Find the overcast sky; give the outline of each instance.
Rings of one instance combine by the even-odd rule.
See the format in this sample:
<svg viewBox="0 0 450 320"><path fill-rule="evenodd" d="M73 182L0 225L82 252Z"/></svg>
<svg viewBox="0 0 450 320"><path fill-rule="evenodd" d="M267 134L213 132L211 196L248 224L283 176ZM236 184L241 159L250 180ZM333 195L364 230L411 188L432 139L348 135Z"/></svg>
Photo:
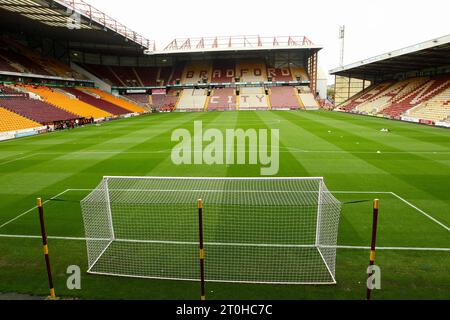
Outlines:
<svg viewBox="0 0 450 320"><path fill-rule="evenodd" d="M324 47L319 56L319 65L327 71L339 66L339 42L338 37L339 25L346 25L345 65L351 63L417 43L450 34L450 0L378 0L374 1L364 0L277 0L273 1L263 0L174 0L168 1L134 0L119 1L115 0L84 0L149 39L157 41L157 49L161 49L175 38L185 37L243 35L279 36L294 35L305 35L315 43Z"/></svg>

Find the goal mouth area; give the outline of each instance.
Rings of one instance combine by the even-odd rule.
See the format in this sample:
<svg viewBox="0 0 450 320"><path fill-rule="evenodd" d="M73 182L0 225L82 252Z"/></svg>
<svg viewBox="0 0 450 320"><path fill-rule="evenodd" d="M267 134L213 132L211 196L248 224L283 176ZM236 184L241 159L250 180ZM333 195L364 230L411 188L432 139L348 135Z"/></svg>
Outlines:
<svg viewBox="0 0 450 320"><path fill-rule="evenodd" d="M222 178L148 177L104 177L100 184L81 201L89 265L88 273L115 276L169 280L200 281L199 250L207 281L264 284L336 284L335 275L336 247L341 203L328 191L322 178ZM199 243L204 241L204 251Z"/></svg>
<svg viewBox="0 0 450 320"><path fill-rule="evenodd" d="M206 282L229 283L285 285L336 285L336 281L325 261L321 250L328 250L324 248L319 248L314 245L251 244L219 243L205 243L205 258ZM200 281L200 272L198 264L198 243L193 242L129 240L117 239L109 242L106 248L87 272L96 275L180 281ZM208 259L208 256L219 256L234 257L234 259ZM275 273L277 280L273 281Z"/></svg>

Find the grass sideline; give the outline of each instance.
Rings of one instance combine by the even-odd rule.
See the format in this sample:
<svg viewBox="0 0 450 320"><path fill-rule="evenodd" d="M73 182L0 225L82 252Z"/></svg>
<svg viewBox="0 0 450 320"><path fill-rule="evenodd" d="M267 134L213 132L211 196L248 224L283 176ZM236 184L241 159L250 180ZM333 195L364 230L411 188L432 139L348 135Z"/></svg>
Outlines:
<svg viewBox="0 0 450 320"><path fill-rule="evenodd" d="M343 192L334 194L342 202L381 199L379 239L378 245L387 249L378 251L376 262L382 269L382 290L373 292L373 299L450 299L449 251L412 250L416 248L449 248L450 200L450 130L332 112L250 112L234 112L154 114L77 129L0 143L0 235L39 236L39 226L36 211L32 209L38 195L46 201L47 232L51 236L49 245L58 295L88 299L198 299L198 283L106 277L82 274L82 291L66 290L66 267L79 264L83 272L87 269L85 242L76 239L84 237L79 202L105 175L162 176L259 176L259 166L174 166L170 159L172 131L178 128L192 129L194 120L203 120L205 128L229 129L234 128L280 128L280 176L323 176L329 189ZM207 299L364 299L366 271L369 255L365 249L370 243L371 201L345 205L342 214L336 272L338 284L334 286L283 286L207 283ZM0 237L0 292L13 292L43 296L47 294L45 266L39 237ZM390 133L379 132L383 128L390 128Z"/></svg>

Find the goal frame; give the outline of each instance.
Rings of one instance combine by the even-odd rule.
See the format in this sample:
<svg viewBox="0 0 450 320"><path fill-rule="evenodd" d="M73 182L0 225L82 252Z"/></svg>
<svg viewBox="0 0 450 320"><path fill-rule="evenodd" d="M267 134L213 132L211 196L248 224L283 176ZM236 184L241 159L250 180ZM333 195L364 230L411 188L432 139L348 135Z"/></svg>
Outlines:
<svg viewBox="0 0 450 320"><path fill-rule="evenodd" d="M324 256L321 251L321 247L328 248L337 249L337 245L333 246L324 246L320 245L320 227L322 211L322 194L325 183L323 177L196 177L142 176L104 176L102 180L104 182L106 203L108 214L109 227L111 234L111 239L97 238L87 238L87 241L92 240L109 240L108 244L93 263L88 268L87 273L95 275L112 276L130 278L179 281L187 281L200 282L201 279L180 278L155 276L135 275L94 271L93 270L96 264L114 241L121 242L152 243L168 243L191 244L198 244L198 242L179 242L143 240L136 240L116 239L114 231L109 188L109 179L154 180L206 180L259 181L303 180L304 181L310 180L319 181L319 186L317 211L316 234L315 244L307 245L292 245L292 247L305 248L315 248L320 256L332 281L326 282L322 281L318 282L313 281L309 282L302 281L298 282L262 281L219 280L205 279L205 282L220 283L264 284L271 285L336 285L337 283L335 274L330 268ZM229 245L258 246L260 247L269 246L264 244L258 245L259 244L213 243L204 242L205 245ZM152 189L152 191L172 191L170 190L165 190ZM88 194L82 201L89 197ZM133 191L133 189L129 189L126 191ZM176 192L181 190L172 190ZM275 247L278 245L269 245ZM210 190L207 192L215 192Z"/></svg>

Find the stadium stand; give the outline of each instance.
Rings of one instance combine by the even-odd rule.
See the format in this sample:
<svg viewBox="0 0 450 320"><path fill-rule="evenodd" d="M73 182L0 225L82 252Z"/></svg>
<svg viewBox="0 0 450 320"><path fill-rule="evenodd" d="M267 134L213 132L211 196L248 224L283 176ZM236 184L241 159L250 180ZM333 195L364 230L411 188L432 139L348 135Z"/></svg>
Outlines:
<svg viewBox="0 0 450 320"><path fill-rule="evenodd" d="M214 83L232 83L235 81L236 71L236 67L234 61L226 60L217 60L213 62L213 64L211 78L211 82Z"/></svg>
<svg viewBox="0 0 450 320"><path fill-rule="evenodd" d="M392 82L385 82L383 83L377 84L367 88L368 89L364 90L341 105L340 108L341 109L345 111L351 111L355 109L358 105L365 103L370 100L375 98L376 97L394 83Z"/></svg>
<svg viewBox="0 0 450 320"><path fill-rule="evenodd" d="M136 74L143 86L156 86L157 84L158 76L159 72L159 68L155 67L135 67L134 69L136 73Z"/></svg>
<svg viewBox="0 0 450 320"><path fill-rule="evenodd" d="M269 109L269 101L268 96L266 96L264 88L260 87L245 87L241 89L241 90L238 102L239 110L265 110Z"/></svg>
<svg viewBox="0 0 450 320"><path fill-rule="evenodd" d="M87 93L81 90L73 88L64 88L64 92L65 91L73 95L78 99L84 102L97 108L107 112L113 115L120 115L129 113L131 112L110 102L106 101L102 99L98 96L96 96L92 93Z"/></svg>
<svg viewBox="0 0 450 320"><path fill-rule="evenodd" d="M1 56L1 48L0 50L0 71L15 72L17 72L20 71L11 66L9 62Z"/></svg>
<svg viewBox="0 0 450 320"><path fill-rule="evenodd" d="M270 89L270 100L272 109L298 109L303 108L298 94L297 89L290 87L274 87Z"/></svg>
<svg viewBox="0 0 450 320"><path fill-rule="evenodd" d="M290 67L291 73L294 81L295 79L296 81L297 77L300 77L301 81L309 81L310 79L305 69L301 67L297 66L292 66L294 67Z"/></svg>
<svg viewBox="0 0 450 320"><path fill-rule="evenodd" d="M157 80L159 80L161 81L161 85L164 85L169 84L170 79L173 71L172 67L161 67L159 71L159 76Z"/></svg>
<svg viewBox="0 0 450 320"><path fill-rule="evenodd" d="M427 101L422 103L410 110L406 115L410 117L437 122L438 121L450 121L450 90L448 87L445 91L435 96L431 99Z"/></svg>
<svg viewBox="0 0 450 320"><path fill-rule="evenodd" d="M294 80L291 70L289 67L282 68L278 68L268 67L267 70L267 76L272 78L272 81L290 81Z"/></svg>
<svg viewBox="0 0 450 320"><path fill-rule="evenodd" d="M207 110L236 110L236 94L234 88L219 88L212 91L207 104Z"/></svg>
<svg viewBox="0 0 450 320"><path fill-rule="evenodd" d="M29 119L42 124L49 124L58 121L71 120L80 118L80 116L63 110L55 107L45 102L39 100L21 97L15 97L13 98L2 98L0 101L0 107L2 107Z"/></svg>
<svg viewBox="0 0 450 320"><path fill-rule="evenodd" d="M349 100L340 106L340 110L374 115L379 114L391 118L400 119L402 115L413 117L420 115L426 115L426 120L445 120L445 111L439 108L441 99L445 99L445 93L450 86L450 76L440 76L438 77L419 77L407 79L396 82L388 81L378 84L373 85ZM432 115L433 110L436 110L436 116ZM439 94L443 94L442 98ZM426 103L430 100L430 104Z"/></svg>
<svg viewBox="0 0 450 320"><path fill-rule="evenodd" d="M176 106L176 110L185 111L202 111L204 110L207 98L206 90L202 89L184 89L180 97Z"/></svg>
<svg viewBox="0 0 450 320"><path fill-rule="evenodd" d="M196 62L189 63L185 66L182 77L181 82L183 84L193 84L202 83L205 81L210 84L211 80L211 63L207 62L200 61Z"/></svg>
<svg viewBox="0 0 450 320"><path fill-rule="evenodd" d="M31 59L26 55L30 55L29 51L26 47L19 45L15 42L9 39L3 38L0 41L0 54L3 58L3 59L8 61L10 65L16 69L20 72L36 74L43 75L52 75L49 71L42 67L43 64L39 64L40 59L36 57Z"/></svg>
<svg viewBox="0 0 450 320"><path fill-rule="evenodd" d="M407 87L395 97L391 101L387 108L380 111L383 114L395 118L399 117L408 110L423 102L433 98L434 96L438 95L450 86L450 81L443 77L442 77L432 79L416 78L409 80Z"/></svg>
<svg viewBox="0 0 450 320"><path fill-rule="evenodd" d="M152 97L152 105L154 109L161 111L171 111L175 109L177 103L179 98L175 93L175 92L170 91L166 94L153 94Z"/></svg>
<svg viewBox="0 0 450 320"><path fill-rule="evenodd" d="M110 67L111 72L116 76L114 77L118 78L123 84L124 82L125 86L136 87L142 86L142 84L132 67L117 66L114 66Z"/></svg>
<svg viewBox="0 0 450 320"><path fill-rule="evenodd" d="M152 104L152 96L147 94L127 94L125 97L130 100L134 102L139 104L150 105Z"/></svg>
<svg viewBox="0 0 450 320"><path fill-rule="evenodd" d="M93 75L97 77L101 80L111 85L118 86L125 86L125 83L124 83L113 73L109 67L100 65L86 64L80 64L80 68L81 67Z"/></svg>
<svg viewBox="0 0 450 320"><path fill-rule="evenodd" d="M33 92L38 95L42 98L48 103L56 107L64 110L81 116L87 118L92 118L96 119L108 117L112 115L107 112L97 108L78 100L75 96L68 94L62 90L45 87L27 86L26 89L28 91Z"/></svg>
<svg viewBox="0 0 450 320"><path fill-rule="evenodd" d="M306 110L315 110L319 108L319 104L318 103L314 97L312 93L300 93L299 96L302 103Z"/></svg>
<svg viewBox="0 0 450 320"><path fill-rule="evenodd" d="M169 78L167 82L169 84L176 84L179 80L181 84L181 81L183 76L184 68L185 63L177 63L171 71L170 77Z"/></svg>
<svg viewBox="0 0 450 320"><path fill-rule="evenodd" d="M146 112L143 108L124 100L119 97L116 97L112 95L98 89L92 88L78 88L78 90L82 90L83 91L92 93L99 96L103 100L111 103L124 109L129 111L130 112L139 113Z"/></svg>
<svg viewBox="0 0 450 320"><path fill-rule="evenodd" d="M237 74L240 78L240 82L262 82L267 81L266 64L260 61L240 61L236 67Z"/></svg>
<svg viewBox="0 0 450 320"><path fill-rule="evenodd" d="M0 107L0 132L5 132L21 130L31 128L39 127L42 125L40 124L10 111L6 109ZM1 104L1 99L0 102Z"/></svg>

